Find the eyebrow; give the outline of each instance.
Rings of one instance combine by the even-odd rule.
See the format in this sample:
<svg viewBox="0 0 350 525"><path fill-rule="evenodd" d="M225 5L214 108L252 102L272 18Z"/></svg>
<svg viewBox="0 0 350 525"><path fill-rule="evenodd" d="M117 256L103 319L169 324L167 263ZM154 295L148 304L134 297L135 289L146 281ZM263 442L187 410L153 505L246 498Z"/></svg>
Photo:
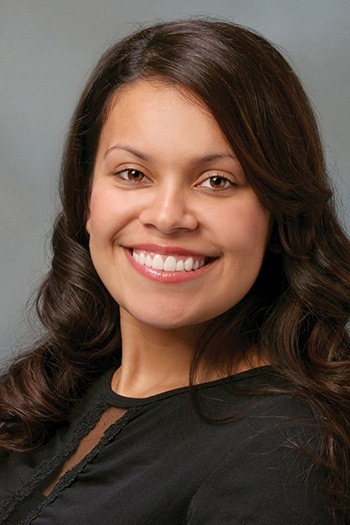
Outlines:
<svg viewBox="0 0 350 525"><path fill-rule="evenodd" d="M126 151L137 157L141 159L142 160L147 161L151 160L147 156L140 152L134 149L127 146L121 145L114 145L108 149L104 155L104 159L111 151L116 150L121 150Z"/></svg>
<svg viewBox="0 0 350 525"><path fill-rule="evenodd" d="M190 162L195 165L199 165L208 163L212 161L221 159L230 158L237 162L238 160L236 156L232 153L214 153L195 158ZM124 145L114 145L108 149L104 155L104 159L112 150L119 150L126 151L130 153L134 156L144 161L151 161L151 158L143 153L128 146Z"/></svg>

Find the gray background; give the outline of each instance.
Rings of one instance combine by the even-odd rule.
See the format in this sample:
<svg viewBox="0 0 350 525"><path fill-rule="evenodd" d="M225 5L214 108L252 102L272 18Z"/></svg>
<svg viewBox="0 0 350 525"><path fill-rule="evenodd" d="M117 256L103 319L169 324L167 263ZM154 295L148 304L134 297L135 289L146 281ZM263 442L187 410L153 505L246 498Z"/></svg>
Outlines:
<svg viewBox="0 0 350 525"><path fill-rule="evenodd" d="M62 147L70 116L88 73L104 49L112 42L143 24L195 15L219 16L256 29L281 48L297 70L316 108L326 147L329 171L337 191L339 214L346 228L350 232L350 113L349 109L350 61L350 0L113 0L0 0L0 202L0 296L0 355L7 356L25 344L24 304L47 269L49 251L47 238L57 204L56 188Z"/></svg>

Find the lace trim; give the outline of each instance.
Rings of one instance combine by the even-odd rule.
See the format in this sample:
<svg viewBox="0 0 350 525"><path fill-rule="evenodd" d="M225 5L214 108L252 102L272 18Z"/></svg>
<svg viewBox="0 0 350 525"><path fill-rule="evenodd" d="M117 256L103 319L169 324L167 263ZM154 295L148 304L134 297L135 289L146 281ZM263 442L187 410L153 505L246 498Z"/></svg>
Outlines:
<svg viewBox="0 0 350 525"><path fill-rule="evenodd" d="M63 465L60 465L59 469L45 480L46 484L42 488L42 495L48 497L58 482L60 481L67 472L71 470L87 456L96 446L100 441L108 428L121 419L127 411L126 409L122 409L112 406L102 413L100 418L96 425L84 436L77 447L71 455L67 457Z"/></svg>
<svg viewBox="0 0 350 525"><path fill-rule="evenodd" d="M89 454L84 457L77 465L70 470L66 472L60 480L55 486L52 491L40 505L36 508L25 518L18 525L29 525L33 519L35 519L44 508L55 500L55 499L60 492L71 484L75 479L83 470L87 464L91 462L106 445L115 438L115 437L126 425L131 417L139 408L135 408L128 411L117 421L108 428L103 436L98 443Z"/></svg>
<svg viewBox="0 0 350 525"><path fill-rule="evenodd" d="M50 460L44 461L36 468L28 481L16 492L0 506L0 523L4 523L4 521L13 511L18 503L22 501L34 491L38 484L44 482L59 466L70 453L74 451L82 439L98 421L102 413L110 406L104 401L95 406L83 416L76 426L77 428L73 438L59 453Z"/></svg>

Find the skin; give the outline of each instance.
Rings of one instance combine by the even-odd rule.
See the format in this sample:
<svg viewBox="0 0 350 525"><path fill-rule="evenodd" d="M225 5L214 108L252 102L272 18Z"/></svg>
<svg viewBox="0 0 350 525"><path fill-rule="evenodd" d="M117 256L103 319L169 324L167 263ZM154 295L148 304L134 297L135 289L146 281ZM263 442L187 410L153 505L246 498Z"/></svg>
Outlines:
<svg viewBox="0 0 350 525"><path fill-rule="evenodd" d="M260 270L271 230L270 214L247 183L242 168L209 110L186 88L172 86L158 80L138 81L119 90L115 96L101 134L96 159L86 228L90 236L90 251L94 266L109 292L120 306L123 347L122 365L113 378L112 387L123 395L142 397L188 384L189 365L199 336L207 323L239 302L251 288ZM141 246L143 251L182 258L195 254L209 262L201 270L192 272L150 272L133 260L131 251ZM217 379L217 370L203 370L201 380ZM235 372L251 367L241 362Z"/></svg>

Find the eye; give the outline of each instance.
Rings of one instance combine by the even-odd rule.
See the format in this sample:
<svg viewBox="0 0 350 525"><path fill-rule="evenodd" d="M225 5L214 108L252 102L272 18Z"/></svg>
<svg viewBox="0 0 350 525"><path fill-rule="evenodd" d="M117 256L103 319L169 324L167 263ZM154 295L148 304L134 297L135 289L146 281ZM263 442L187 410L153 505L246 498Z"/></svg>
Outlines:
<svg viewBox="0 0 350 525"><path fill-rule="evenodd" d="M136 169L128 168L125 169L115 172L116 177L117 176L123 181L131 183L135 183L150 182L148 178L140 171Z"/></svg>
<svg viewBox="0 0 350 525"><path fill-rule="evenodd" d="M220 190L227 189L236 185L234 182L225 177L218 175L213 175L204 180L200 185L200 187L208 188L211 189L216 190Z"/></svg>

